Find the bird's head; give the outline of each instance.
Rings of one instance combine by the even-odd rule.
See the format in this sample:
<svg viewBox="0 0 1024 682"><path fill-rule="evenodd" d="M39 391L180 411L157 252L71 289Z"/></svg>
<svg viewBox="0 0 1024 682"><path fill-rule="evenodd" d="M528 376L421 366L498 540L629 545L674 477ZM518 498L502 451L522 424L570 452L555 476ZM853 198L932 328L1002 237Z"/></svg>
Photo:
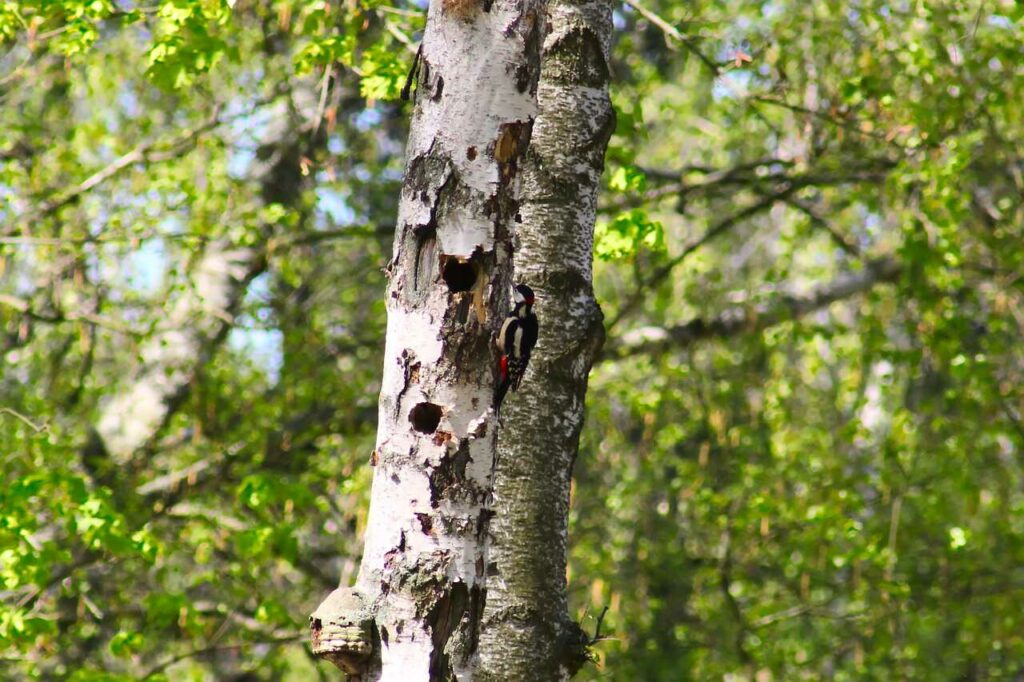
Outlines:
<svg viewBox="0 0 1024 682"><path fill-rule="evenodd" d="M524 303L528 306L532 306L535 300L535 296L533 290L525 284L519 284L515 286L514 293L514 299L517 304Z"/></svg>

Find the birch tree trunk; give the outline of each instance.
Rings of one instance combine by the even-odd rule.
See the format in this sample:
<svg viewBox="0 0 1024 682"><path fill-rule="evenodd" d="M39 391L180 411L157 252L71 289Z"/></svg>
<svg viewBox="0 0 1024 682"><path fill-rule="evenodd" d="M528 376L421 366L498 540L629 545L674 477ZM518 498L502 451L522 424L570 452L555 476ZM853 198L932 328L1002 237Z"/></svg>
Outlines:
<svg viewBox="0 0 1024 682"><path fill-rule="evenodd" d="M266 254L262 245L241 247L223 238L209 243L189 271L188 285L170 305L166 317L139 350L141 362L131 378L106 401L83 453L90 468L101 473L111 465L124 465L156 439L186 395L195 373L208 359L233 326L235 315L250 282L266 268ZM316 99L313 90L299 89L292 93L292 101L280 100L260 140L255 162L249 172L252 182L258 185L262 202L296 208L306 184L300 169L301 157L306 154L316 127ZM277 228L273 225L265 225L260 228L269 239Z"/></svg>
<svg viewBox="0 0 1024 682"><path fill-rule="evenodd" d="M567 531L571 474L582 428L588 372L603 339L602 315L592 292L592 245L598 193L606 146L614 127L614 114L608 94L609 54L612 31L611 4L604 0L552 0L549 6L549 31L545 40L538 97L540 109L529 151L524 161L523 223L518 229L521 245L515 259L515 277L535 289L541 333L522 387L504 406L496 479L491 559L497 570L489 579L481 642L480 680L558 680L570 678L586 660L587 638L568 614L566 589Z"/></svg>
<svg viewBox="0 0 1024 682"><path fill-rule="evenodd" d="M313 650L359 679L404 680L471 679L484 600L490 505L497 425L492 405L497 361L493 338L510 302L514 224L518 219L517 186L521 156L529 143L534 116L544 16L543 0L432 0L416 72L417 86L387 297L388 320L377 441L370 463L375 467L363 557L355 587L335 590L310 617Z"/></svg>

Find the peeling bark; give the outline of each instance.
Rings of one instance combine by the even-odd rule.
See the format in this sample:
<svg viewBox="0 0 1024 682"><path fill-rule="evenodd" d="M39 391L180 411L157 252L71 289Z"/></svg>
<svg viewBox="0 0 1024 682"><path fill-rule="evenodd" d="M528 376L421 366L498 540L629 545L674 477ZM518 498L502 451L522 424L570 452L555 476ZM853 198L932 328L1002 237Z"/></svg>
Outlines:
<svg viewBox="0 0 1024 682"><path fill-rule="evenodd" d="M363 557L355 588L340 588L321 604L310 623L313 642L324 642L326 625L347 632L366 615L349 611L345 604L369 604L373 650L351 674L359 679L468 680L476 657L479 622L484 607L487 542L497 425L492 405L496 363L493 335L509 306L519 170L533 127L544 13L543 1L434 0L429 7L425 34L415 69L416 93L387 297L388 320L377 441L370 463L375 467ZM330 660L335 652L315 644L318 654Z"/></svg>
<svg viewBox="0 0 1024 682"><path fill-rule="evenodd" d="M524 184L515 279L534 288L541 333L522 387L503 407L492 529L491 561L495 569L488 583L477 680L558 680L570 678L586 660L587 638L568 614L566 590L567 532L571 472L578 448L589 369L603 339L602 315L592 292L592 249L599 185L607 142L614 128L614 114L608 95L608 58L612 33L611 4L602 0L571 2L559 0L549 4L549 33L545 39L539 93L540 113L533 130L533 142L524 162Z"/></svg>
<svg viewBox="0 0 1024 682"><path fill-rule="evenodd" d="M155 440L185 397L195 373L208 359L233 326L235 315L249 283L265 269L266 259L263 247L241 247L221 238L209 244L190 270L188 286L171 305L166 317L140 349L140 364L130 380L105 402L82 455L92 470L104 470L107 458L116 465L124 465ZM250 179L259 185L262 201L266 204L297 205L305 188L299 161L315 127L315 107L312 92L298 91L309 102L287 104L281 101L257 151L257 160L250 171ZM266 224L262 229L268 239L277 228Z"/></svg>

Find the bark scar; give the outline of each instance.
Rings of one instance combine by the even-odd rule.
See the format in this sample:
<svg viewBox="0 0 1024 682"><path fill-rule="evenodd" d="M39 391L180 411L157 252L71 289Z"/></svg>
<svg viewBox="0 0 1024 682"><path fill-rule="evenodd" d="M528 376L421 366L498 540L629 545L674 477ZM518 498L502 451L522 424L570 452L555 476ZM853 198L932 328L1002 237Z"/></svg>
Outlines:
<svg viewBox="0 0 1024 682"><path fill-rule="evenodd" d="M408 348L403 350L400 356L400 361L403 368L403 386L395 398L394 417L397 421L401 413L401 407L402 401L410 386L419 382L419 378L421 363L416 361L416 357L415 352Z"/></svg>

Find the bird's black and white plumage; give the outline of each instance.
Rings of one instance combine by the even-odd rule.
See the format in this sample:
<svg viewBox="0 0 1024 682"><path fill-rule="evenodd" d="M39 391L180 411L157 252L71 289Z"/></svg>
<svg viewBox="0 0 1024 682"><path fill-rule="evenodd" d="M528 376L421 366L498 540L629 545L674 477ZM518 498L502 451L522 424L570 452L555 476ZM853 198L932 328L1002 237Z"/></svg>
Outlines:
<svg viewBox="0 0 1024 682"><path fill-rule="evenodd" d="M509 389L517 390L525 374L532 350L536 344L539 332L538 320L532 309L535 299L534 292L526 285L520 284L515 287L514 294L515 306L503 323L497 339L497 344L500 349L499 376L495 397L495 410L499 410L502 402Z"/></svg>

